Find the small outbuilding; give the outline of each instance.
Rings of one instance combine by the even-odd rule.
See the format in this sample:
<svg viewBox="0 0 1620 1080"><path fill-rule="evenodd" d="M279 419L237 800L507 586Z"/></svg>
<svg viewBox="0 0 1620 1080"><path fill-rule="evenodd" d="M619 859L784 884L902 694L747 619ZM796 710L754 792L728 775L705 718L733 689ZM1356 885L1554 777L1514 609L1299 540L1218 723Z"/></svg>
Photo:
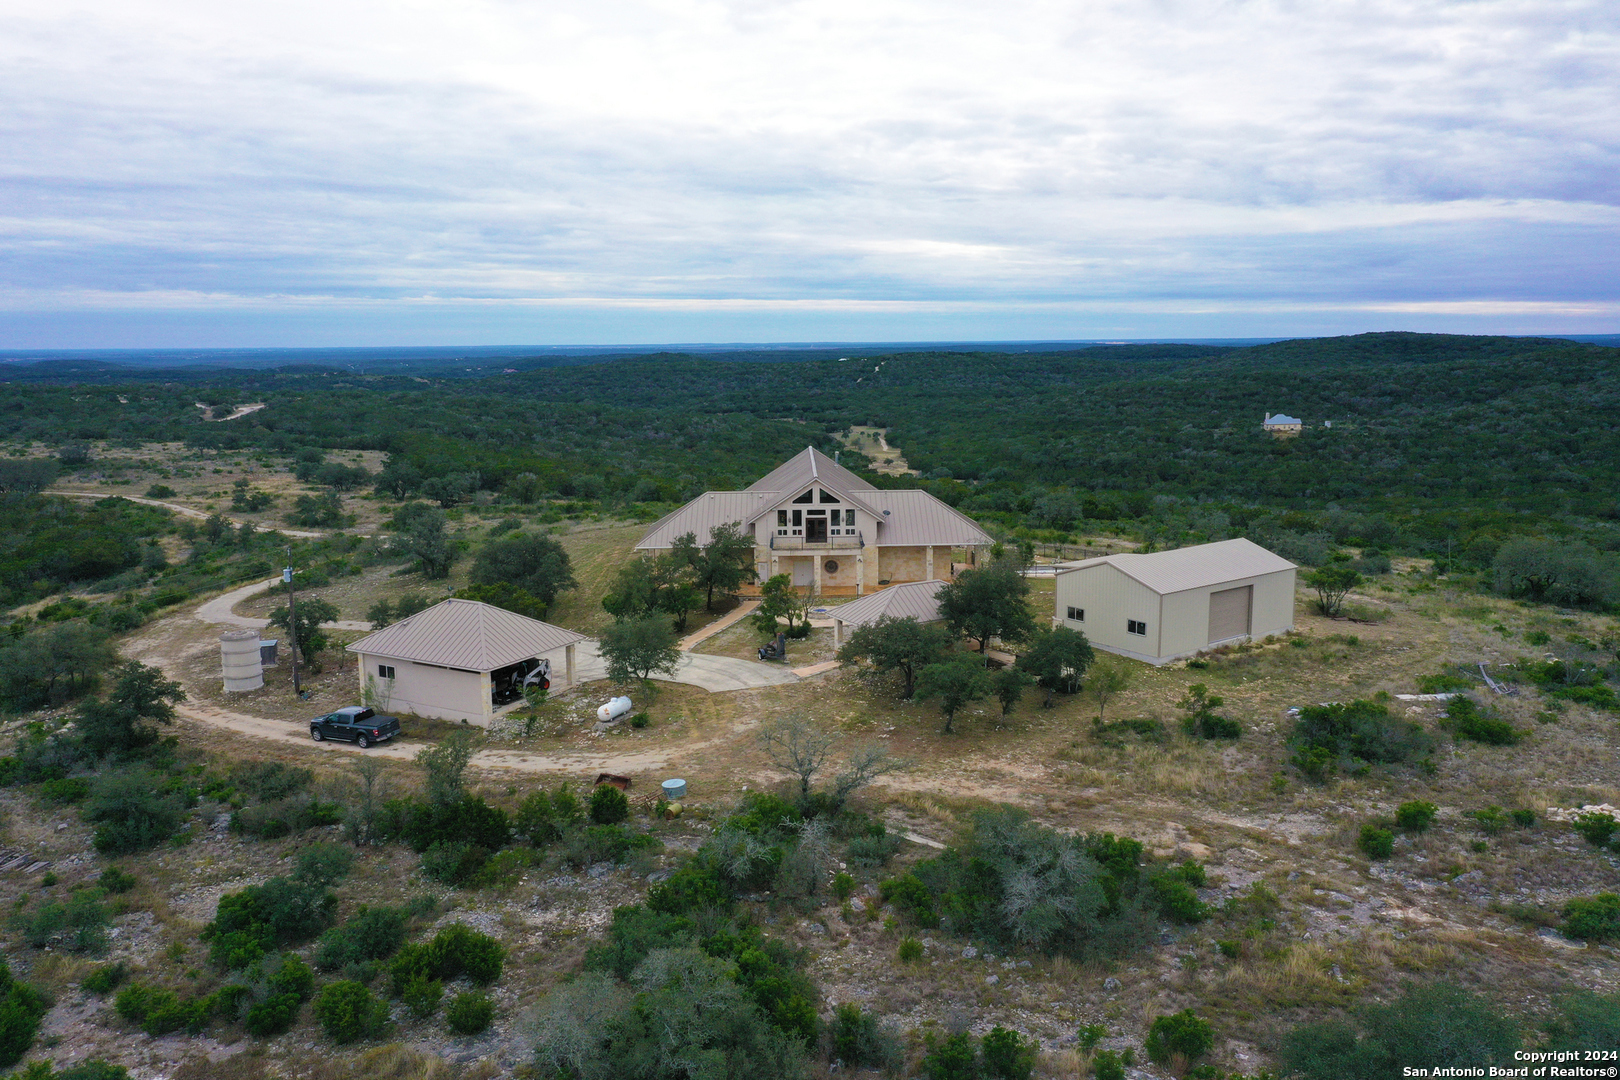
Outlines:
<svg viewBox="0 0 1620 1080"><path fill-rule="evenodd" d="M1244 538L1146 554L1121 553L1061 566L1056 572L1056 623L1084 632L1095 648L1159 665L1216 646L1283 633L1293 629L1296 565Z"/></svg>
<svg viewBox="0 0 1620 1080"><path fill-rule="evenodd" d="M504 702L496 702L543 660L549 662L553 685L574 685L576 645L587 638L582 634L480 602L451 598L350 644L346 650L357 655L360 690L379 709L487 725Z"/></svg>
<svg viewBox="0 0 1620 1080"><path fill-rule="evenodd" d="M940 621L938 593L947 583L936 579L893 585L832 609L830 616L834 622L834 646L841 645L853 629L874 623L886 616L892 618L915 618L920 624Z"/></svg>

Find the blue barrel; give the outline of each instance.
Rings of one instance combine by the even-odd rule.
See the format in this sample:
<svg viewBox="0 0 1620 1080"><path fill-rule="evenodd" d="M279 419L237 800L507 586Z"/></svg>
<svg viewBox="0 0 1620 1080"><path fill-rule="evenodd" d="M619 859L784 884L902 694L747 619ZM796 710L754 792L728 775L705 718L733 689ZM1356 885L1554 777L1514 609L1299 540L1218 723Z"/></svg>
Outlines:
<svg viewBox="0 0 1620 1080"><path fill-rule="evenodd" d="M686 797L687 785L685 779L672 779L662 782L662 788L664 798L669 801L680 801Z"/></svg>

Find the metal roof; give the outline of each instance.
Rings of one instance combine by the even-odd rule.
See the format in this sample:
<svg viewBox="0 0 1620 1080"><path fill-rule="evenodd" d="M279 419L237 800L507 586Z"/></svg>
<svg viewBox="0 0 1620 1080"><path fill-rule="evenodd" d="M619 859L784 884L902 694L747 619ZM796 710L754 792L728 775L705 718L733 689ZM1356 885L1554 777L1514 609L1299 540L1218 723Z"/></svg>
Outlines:
<svg viewBox="0 0 1620 1080"><path fill-rule="evenodd" d="M1279 413L1273 416L1268 416L1264 422L1267 425L1283 425L1302 424L1302 420Z"/></svg>
<svg viewBox="0 0 1620 1080"><path fill-rule="evenodd" d="M777 500L779 493L768 491L750 491L707 492L655 522L636 545L636 550L663 550L671 548L678 537L692 532L700 544L708 541L714 528L728 523L741 524Z"/></svg>
<svg viewBox="0 0 1620 1080"><path fill-rule="evenodd" d="M480 602L451 598L372 634L348 646L346 651L469 671L489 671L548 653L587 639L582 634Z"/></svg>
<svg viewBox="0 0 1620 1080"><path fill-rule="evenodd" d="M926 491L918 489L875 490L863 496L882 516L877 541L882 546L989 546L996 541L973 520Z"/></svg>
<svg viewBox="0 0 1620 1080"><path fill-rule="evenodd" d="M1059 569L1059 575L1107 564L1162 595L1298 568L1293 563L1243 538L1229 540L1146 554L1122 553L1085 560Z"/></svg>
<svg viewBox="0 0 1620 1080"><path fill-rule="evenodd" d="M938 608L938 592L947 583L938 579L894 585L832 609L830 617L849 626L862 626L870 624L885 616L893 618L914 618L923 623L938 621L941 617Z"/></svg>
<svg viewBox="0 0 1620 1080"><path fill-rule="evenodd" d="M750 486L747 491L781 492L792 490L797 493L810 483L818 480L833 488L849 492L869 492L877 489L812 446L790 459Z"/></svg>
<svg viewBox="0 0 1620 1080"><path fill-rule="evenodd" d="M743 491L708 492L655 522L636 545L636 550L667 550L682 534L693 533L701 543L706 541L714 528L727 523L748 523L800 494L815 482L869 513L879 523L872 544L888 546L988 546L995 540L971 519L922 489L886 490L874 487L811 447Z"/></svg>

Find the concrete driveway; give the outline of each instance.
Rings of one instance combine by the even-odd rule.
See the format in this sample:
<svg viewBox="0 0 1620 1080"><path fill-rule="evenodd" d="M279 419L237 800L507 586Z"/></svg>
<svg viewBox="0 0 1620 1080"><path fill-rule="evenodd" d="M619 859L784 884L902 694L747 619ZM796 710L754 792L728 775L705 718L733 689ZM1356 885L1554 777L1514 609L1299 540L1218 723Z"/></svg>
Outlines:
<svg viewBox="0 0 1620 1080"><path fill-rule="evenodd" d="M684 652L673 677L657 674L653 679L693 685L712 692L751 689L799 682L799 677L786 667L729 657ZM588 640L579 644L576 659L576 677L581 683L606 678L605 665L598 653L595 640Z"/></svg>

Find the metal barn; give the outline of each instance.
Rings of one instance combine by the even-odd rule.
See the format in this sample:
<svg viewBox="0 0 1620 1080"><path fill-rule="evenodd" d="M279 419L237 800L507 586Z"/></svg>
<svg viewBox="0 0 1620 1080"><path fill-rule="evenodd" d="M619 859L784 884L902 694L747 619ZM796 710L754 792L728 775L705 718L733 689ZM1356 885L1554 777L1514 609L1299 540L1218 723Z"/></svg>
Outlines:
<svg viewBox="0 0 1620 1080"><path fill-rule="evenodd" d="M1095 648L1159 665L1212 647L1279 634L1293 629L1296 565L1243 538L1148 554L1122 553L1061 566L1056 573L1055 622L1084 632Z"/></svg>

